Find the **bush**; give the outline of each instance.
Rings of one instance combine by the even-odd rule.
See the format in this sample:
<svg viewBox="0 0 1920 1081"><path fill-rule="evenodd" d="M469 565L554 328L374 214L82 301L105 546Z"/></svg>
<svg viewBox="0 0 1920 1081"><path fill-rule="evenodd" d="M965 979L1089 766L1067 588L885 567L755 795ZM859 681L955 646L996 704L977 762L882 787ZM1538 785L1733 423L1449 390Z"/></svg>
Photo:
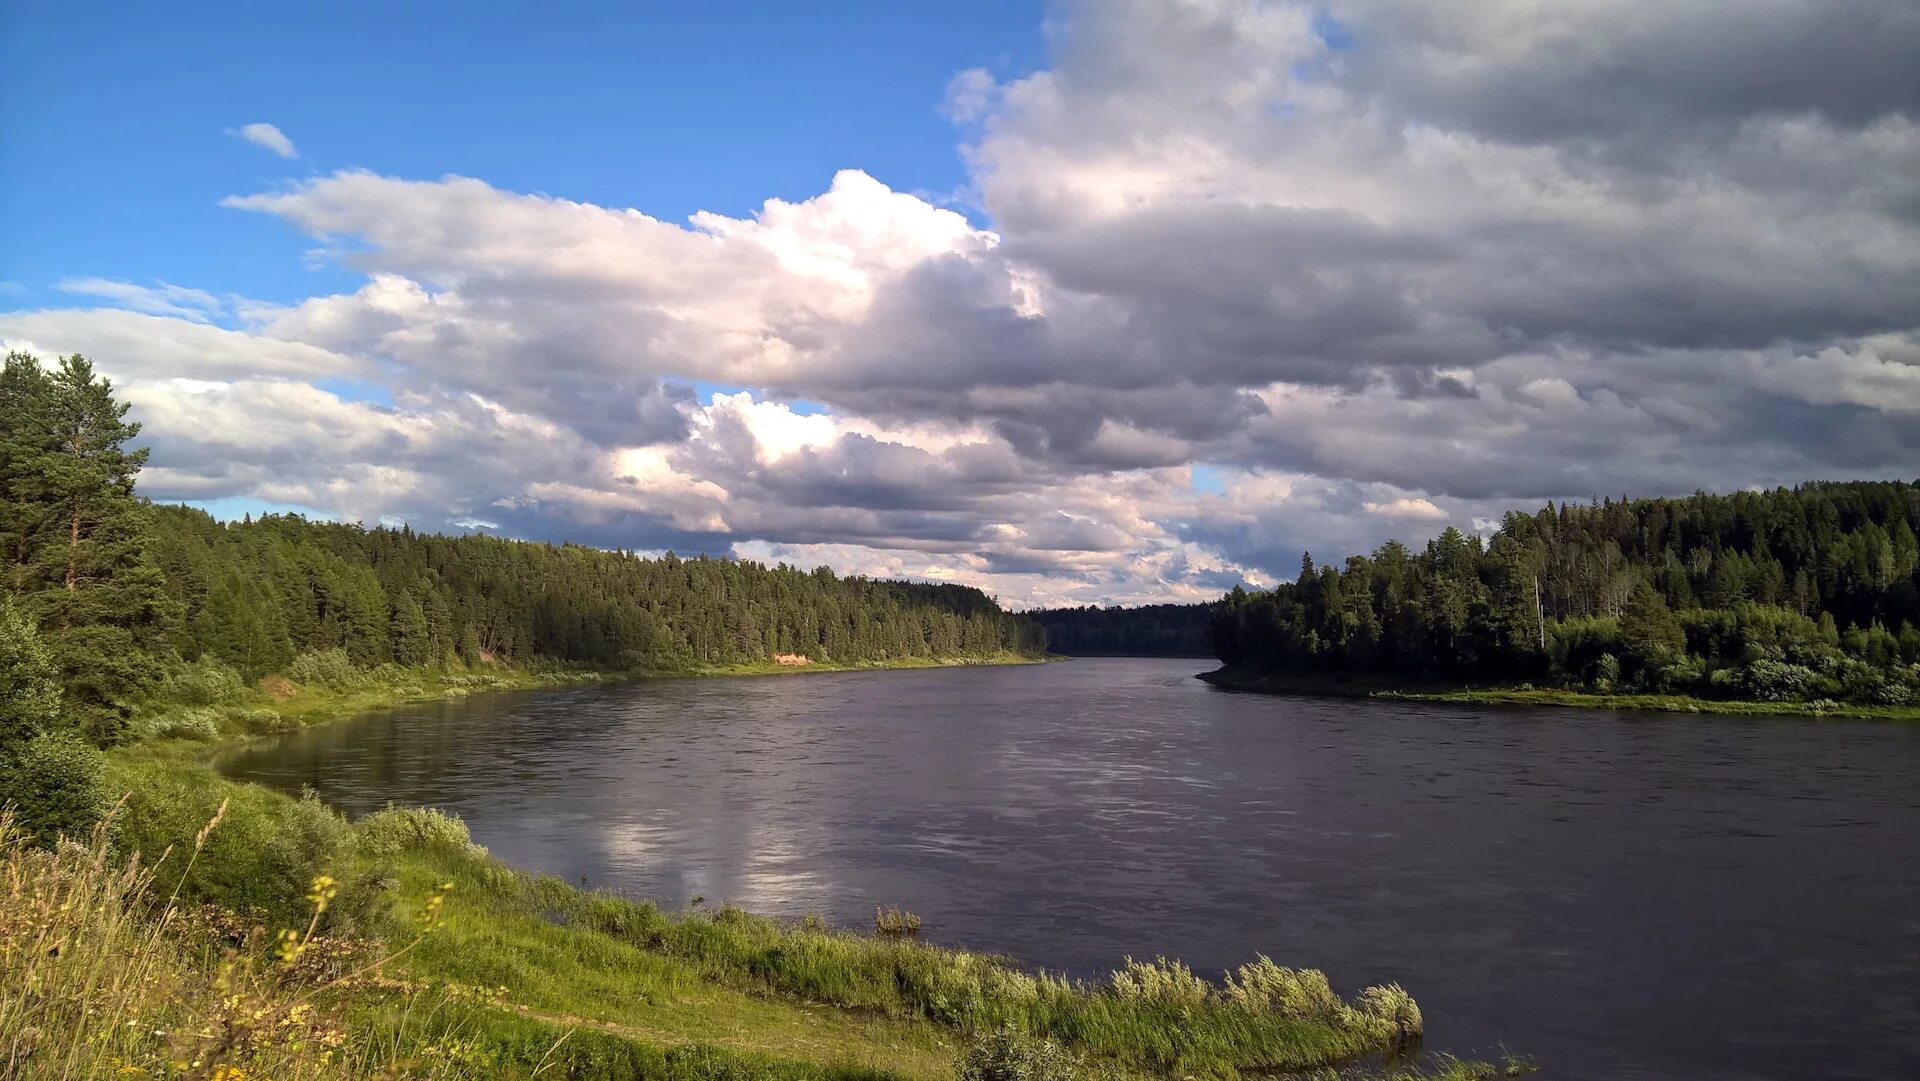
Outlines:
<svg viewBox="0 0 1920 1081"><path fill-rule="evenodd" d="M997 1032L977 1034L969 1042L960 1057L957 1070L959 1081L1073 1081L1080 1076L1079 1065L1073 1055L1058 1044L1011 1029L1003 1029Z"/></svg>
<svg viewBox="0 0 1920 1081"><path fill-rule="evenodd" d="M378 858L391 858L404 852L425 850L469 856L484 855L484 849L472 841L467 827L459 818L434 808L400 807L389 805L386 809L367 816L357 823L354 830L356 843L363 853Z"/></svg>
<svg viewBox="0 0 1920 1081"><path fill-rule="evenodd" d="M181 667L170 674L158 690L156 697L166 702L189 706L215 706L238 702L248 694L246 684L235 670L210 657Z"/></svg>
<svg viewBox="0 0 1920 1081"><path fill-rule="evenodd" d="M1753 697L1765 701L1786 701L1804 699L1813 691L1819 678L1816 672L1804 666L1767 659L1758 659L1747 665L1744 681L1748 691Z"/></svg>
<svg viewBox="0 0 1920 1081"><path fill-rule="evenodd" d="M289 665L288 676L299 683L318 686L337 691L353 689L365 683L365 673L351 662L345 650L337 647L332 649L311 651L298 655Z"/></svg>
<svg viewBox="0 0 1920 1081"><path fill-rule="evenodd" d="M218 739L221 733L217 713L206 707L171 711L142 719L136 730L141 737L154 739L181 738L208 742Z"/></svg>
<svg viewBox="0 0 1920 1081"><path fill-rule="evenodd" d="M1344 1011L1344 1004L1332 990L1325 975L1317 970L1284 968L1262 954L1255 962L1240 966L1236 973L1228 977L1226 994L1229 1000L1247 1008L1300 1020L1331 1021L1338 1019Z"/></svg>
<svg viewBox="0 0 1920 1081"><path fill-rule="evenodd" d="M26 742L8 763L0 766L0 803L11 803L21 825L48 846L58 837L84 838L104 818L112 803L104 781L104 757L97 748L69 733L45 733Z"/></svg>

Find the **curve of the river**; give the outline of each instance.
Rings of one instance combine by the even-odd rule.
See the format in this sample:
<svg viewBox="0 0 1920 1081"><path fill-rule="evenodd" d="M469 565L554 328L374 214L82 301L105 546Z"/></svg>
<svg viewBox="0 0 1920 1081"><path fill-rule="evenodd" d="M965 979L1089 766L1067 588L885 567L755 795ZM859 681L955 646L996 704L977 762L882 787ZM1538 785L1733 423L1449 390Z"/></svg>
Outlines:
<svg viewBox="0 0 1920 1081"><path fill-rule="evenodd" d="M1170 955L1215 974L1262 951L1287 964L1321 967L1340 985L1399 980L1425 1007L1431 1049L1487 1054L1501 1042L1546 1061L1546 1078L1695 1080L1920 1078L1920 726L1831 720L1744 719L1265 697L1221 692L1191 678L1205 662L1105 659L1051 665L655 682L484 697L407 708L306 731L230 758L228 774L292 791L306 785L356 815L394 801L442 806L465 817L477 839L510 863L681 905L698 896L778 916L817 912L859 926L878 904L900 904L925 916L930 938L1006 953L1028 965L1094 976L1126 956Z"/></svg>

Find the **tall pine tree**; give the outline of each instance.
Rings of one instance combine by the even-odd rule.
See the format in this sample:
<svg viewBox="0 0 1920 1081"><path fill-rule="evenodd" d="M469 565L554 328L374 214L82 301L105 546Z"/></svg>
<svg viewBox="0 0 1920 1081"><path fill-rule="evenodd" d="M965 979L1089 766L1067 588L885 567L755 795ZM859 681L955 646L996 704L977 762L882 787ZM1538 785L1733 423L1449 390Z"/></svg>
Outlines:
<svg viewBox="0 0 1920 1081"><path fill-rule="evenodd" d="M175 612L163 576L150 557L147 512L134 493L134 480L148 453L125 446L140 430L124 418L129 406L114 399L111 384L78 354L66 357L49 373L30 357L9 356L4 376L7 390L24 392L28 405L8 402L0 427L9 529L9 586L16 602L36 625L61 676L68 707L78 712L96 741L113 742L120 736L130 699L155 677L170 651L169 632Z"/></svg>

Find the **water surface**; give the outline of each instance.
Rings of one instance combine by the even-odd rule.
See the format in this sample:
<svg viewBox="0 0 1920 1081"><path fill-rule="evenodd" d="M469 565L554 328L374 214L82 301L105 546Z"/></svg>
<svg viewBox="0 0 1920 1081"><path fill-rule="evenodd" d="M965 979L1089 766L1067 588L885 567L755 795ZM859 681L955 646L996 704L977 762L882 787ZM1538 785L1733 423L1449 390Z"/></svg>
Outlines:
<svg viewBox="0 0 1920 1081"><path fill-rule="evenodd" d="M899 904L923 915L932 939L1003 952L1031 966L1095 976L1129 955L1178 957L1213 975L1256 954L1326 970L1340 988L1397 979L1424 1005L1431 1049L1488 1053L1500 1042L1546 1060L1550 1079L1920 1078L1920 726L1827 720L1766 720L1262 697L1221 692L1191 678L1206 662L1092 659L1053 665L657 682L485 697L414 707L300 733L230 760L230 773L292 791L306 784L354 815L394 801L442 806L466 818L477 840L511 863L680 905L698 896L780 916L817 912L849 925L869 925L875 904Z"/></svg>

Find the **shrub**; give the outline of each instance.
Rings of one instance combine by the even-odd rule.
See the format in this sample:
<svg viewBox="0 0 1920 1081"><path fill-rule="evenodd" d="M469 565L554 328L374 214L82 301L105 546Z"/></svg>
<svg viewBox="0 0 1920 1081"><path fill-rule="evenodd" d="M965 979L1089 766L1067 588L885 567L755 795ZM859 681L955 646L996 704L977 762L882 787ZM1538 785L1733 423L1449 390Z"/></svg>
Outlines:
<svg viewBox="0 0 1920 1081"><path fill-rule="evenodd" d="M58 719L62 692L58 671L32 624L15 609L7 597L0 595L0 756L5 754L54 725Z"/></svg>
<svg viewBox="0 0 1920 1081"><path fill-rule="evenodd" d="M1007 1028L995 1032L976 1034L962 1051L957 1068L959 1081L1073 1081L1080 1076L1079 1064L1071 1053L1054 1042Z"/></svg>
<svg viewBox="0 0 1920 1081"><path fill-rule="evenodd" d="M1151 963L1143 963L1127 957L1123 968L1111 975L1111 986L1114 993L1124 999L1174 1007L1197 1007L1205 1003L1213 989L1206 980L1195 975L1185 964L1162 957Z"/></svg>
<svg viewBox="0 0 1920 1081"><path fill-rule="evenodd" d="M348 690L359 686L365 681L365 673L351 662L345 650L337 648L311 651L296 656L289 666L288 675L298 683L315 685L334 690Z"/></svg>
<svg viewBox="0 0 1920 1081"><path fill-rule="evenodd" d="M1301 1020L1330 1021L1340 1018L1345 1006L1332 990L1324 973L1313 969L1290 969L1278 965L1262 954L1255 962L1240 966L1236 973L1228 977L1226 993L1229 1000L1247 1008Z"/></svg>
<svg viewBox="0 0 1920 1081"><path fill-rule="evenodd" d="M463 820L434 808L399 807L390 805L385 809L362 818L355 826L355 841L363 853L378 858L391 858L404 852L424 850L471 856L484 855L484 849L473 842Z"/></svg>
<svg viewBox="0 0 1920 1081"><path fill-rule="evenodd" d="M1603 692L1611 692L1621 679L1621 667L1619 659L1616 655L1608 653L1600 656L1594 664L1591 682L1594 689Z"/></svg>
<svg viewBox="0 0 1920 1081"><path fill-rule="evenodd" d="M241 701L247 694L246 684L235 670L212 658L204 658L199 662L182 666L171 673L159 688L156 697L168 702L191 706L216 706Z"/></svg>
<svg viewBox="0 0 1920 1081"><path fill-rule="evenodd" d="M884 938L900 938L913 939L917 937L922 927L921 918L916 914L893 907L883 909L876 907L875 922L876 933Z"/></svg>
<svg viewBox="0 0 1920 1081"><path fill-rule="evenodd" d="M232 711L230 715L242 730L250 734L261 734L284 731L299 727L299 722L285 717L276 710L265 707Z"/></svg>
<svg viewBox="0 0 1920 1081"><path fill-rule="evenodd" d="M71 733L45 733L24 743L11 760L0 767L0 803L12 803L20 824L48 846L61 835L73 838L85 837L104 818L111 805L104 778L104 758L100 751Z"/></svg>
<svg viewBox="0 0 1920 1081"><path fill-rule="evenodd" d="M1785 701L1803 699L1814 689L1818 676L1812 669L1799 665L1767 659L1760 659L1748 664L1745 675L1745 683L1749 692L1753 697L1766 701Z"/></svg>
<svg viewBox="0 0 1920 1081"><path fill-rule="evenodd" d="M179 738L208 742L218 739L221 733L217 713L204 707L170 711L143 719L136 729L141 737L154 739Z"/></svg>

